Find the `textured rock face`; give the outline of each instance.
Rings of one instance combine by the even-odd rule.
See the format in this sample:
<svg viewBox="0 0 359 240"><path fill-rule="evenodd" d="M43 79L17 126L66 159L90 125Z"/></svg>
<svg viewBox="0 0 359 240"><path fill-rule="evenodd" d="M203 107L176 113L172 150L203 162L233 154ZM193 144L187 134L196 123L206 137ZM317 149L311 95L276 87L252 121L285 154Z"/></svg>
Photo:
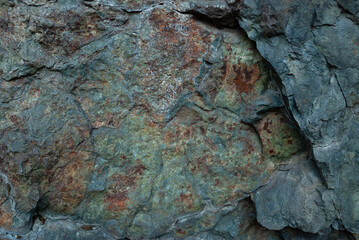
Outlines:
<svg viewBox="0 0 359 240"><path fill-rule="evenodd" d="M319 239L351 238L347 233L331 229L359 232L357 204L356 145L356 82L358 78L356 53L358 36L356 3L349 1L237 1L100 1L32 0L16 1L0 1L0 222L1 234L8 239L147 239ZM274 67L277 77L262 56ZM308 139L312 146L309 152Z"/></svg>
<svg viewBox="0 0 359 240"><path fill-rule="evenodd" d="M335 205L335 209L324 209L343 223L345 228L354 232L359 232L358 197L358 172L357 167L359 159L357 154L358 148L358 87L358 51L359 29L357 25L358 19L358 1L255 1L245 0L236 9L241 19L240 24L247 32L249 37L257 42L258 51L272 64L282 81L284 93L287 97L290 109L303 132L312 144L314 158L318 165L328 188L333 190L335 197L324 200L325 204ZM279 221L276 227L282 225ZM327 227L327 222L321 227Z"/></svg>

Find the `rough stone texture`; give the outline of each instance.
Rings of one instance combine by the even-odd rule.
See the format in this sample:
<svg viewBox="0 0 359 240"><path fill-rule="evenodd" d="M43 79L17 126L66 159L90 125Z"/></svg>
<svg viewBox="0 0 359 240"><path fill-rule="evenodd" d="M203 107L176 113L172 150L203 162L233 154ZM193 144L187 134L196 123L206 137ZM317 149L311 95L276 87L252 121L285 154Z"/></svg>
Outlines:
<svg viewBox="0 0 359 240"><path fill-rule="evenodd" d="M319 176L321 176L311 169L315 169L314 163L304 154L294 158L291 163L282 168L274 176L272 181L268 184L260 188L254 195L254 202L256 207L257 219L261 224L271 229L279 230L289 225L290 227L302 229L306 232L316 233L322 230L322 226L329 226L334 221L335 217L334 197L333 192L325 188Z"/></svg>
<svg viewBox="0 0 359 240"><path fill-rule="evenodd" d="M358 3L351 1L215 0L202 1L118 0L0 0L0 235L8 239L267 239L350 239L351 235L343 230L359 232L357 153L358 127L357 114L358 46ZM272 65L276 74L262 57Z"/></svg>
<svg viewBox="0 0 359 240"><path fill-rule="evenodd" d="M358 195L358 144L358 82L359 78L358 69L358 43L359 39L358 16L358 1L293 1L277 0L259 1L245 0L237 4L231 1L242 28L246 30L250 38L256 41L258 50L271 64L279 75L283 88L283 93L288 100L289 108L302 131L312 144L314 159L318 165L328 188L333 189L335 198L326 200L328 205L335 204L335 209L323 209L322 214L328 211L332 211L329 215L334 215L345 228L353 232L359 232ZM270 223L273 228L281 227L283 223L279 218L277 223ZM323 229L328 227L331 222L319 221L323 224L317 223ZM302 230L313 228L312 224L303 222ZM292 225L290 220L292 212L287 214L286 225Z"/></svg>

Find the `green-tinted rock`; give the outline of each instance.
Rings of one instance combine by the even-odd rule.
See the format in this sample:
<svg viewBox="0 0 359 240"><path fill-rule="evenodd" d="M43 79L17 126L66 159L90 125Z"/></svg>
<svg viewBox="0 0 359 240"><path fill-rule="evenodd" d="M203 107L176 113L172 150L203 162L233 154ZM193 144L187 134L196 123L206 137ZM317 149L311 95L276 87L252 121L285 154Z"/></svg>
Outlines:
<svg viewBox="0 0 359 240"><path fill-rule="evenodd" d="M0 227L23 235L24 239L52 237L75 239L117 238L144 239L160 237L179 239L226 239L226 236L254 238L255 232L275 238L277 233L267 231L254 222L253 207L237 207L238 201L248 196L266 183L279 164L285 164L290 156L304 149L301 137L291 126L275 113L267 112L284 106L278 93L271 88L268 67L244 33L233 29L219 28L181 12L186 5L185 1L161 4L156 1L23 1L11 7L1 7L0 26L4 31L0 32L0 156L3 181L0 188L1 214ZM230 14L226 3L211 1L208 6L215 9L221 8L224 13L215 17L223 23ZM225 223L243 213L251 217L244 217L244 226L225 230ZM201 12L207 5L198 0L196 12ZM275 148L275 154L267 153ZM277 134L267 134L269 130Z"/></svg>

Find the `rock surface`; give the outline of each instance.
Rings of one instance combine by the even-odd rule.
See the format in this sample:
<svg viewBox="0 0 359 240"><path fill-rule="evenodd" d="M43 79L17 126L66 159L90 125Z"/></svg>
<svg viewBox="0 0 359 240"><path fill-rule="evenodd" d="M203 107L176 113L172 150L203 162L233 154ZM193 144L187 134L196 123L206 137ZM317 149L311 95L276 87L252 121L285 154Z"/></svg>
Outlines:
<svg viewBox="0 0 359 240"><path fill-rule="evenodd" d="M334 196L328 199L324 199L324 206L334 204L334 208L323 208L322 214L333 216L348 230L354 232L359 232L359 219L358 203L359 180L358 167L359 160L358 149L358 126L359 122L358 113L359 71L358 64L359 60L358 49L359 36L358 17L359 1L294 1L276 0L260 1L244 0L240 5L234 6L241 27L246 30L250 38L256 41L259 52L269 61L280 77L283 88L283 94L287 97L289 107L299 127L312 144L314 159L319 167L327 187L333 191ZM317 223L323 229L329 226L329 222L321 221ZM280 219L275 223L271 223L274 228L279 228L282 224ZM285 216L287 224L292 226L290 214ZM313 228L309 222L301 230Z"/></svg>
<svg viewBox="0 0 359 240"><path fill-rule="evenodd" d="M213 0L204 1L116 0L21 0L1 0L0 6L0 235L6 239L283 239L350 239L354 237L344 230L359 234L358 138L358 86L359 73L357 52L359 39L357 1Z"/></svg>

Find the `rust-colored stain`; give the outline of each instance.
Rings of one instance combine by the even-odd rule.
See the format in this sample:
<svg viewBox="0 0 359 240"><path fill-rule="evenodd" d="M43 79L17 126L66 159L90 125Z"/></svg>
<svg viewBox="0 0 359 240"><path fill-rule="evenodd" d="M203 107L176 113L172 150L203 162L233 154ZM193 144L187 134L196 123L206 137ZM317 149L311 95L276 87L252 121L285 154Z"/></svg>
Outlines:
<svg viewBox="0 0 359 240"><path fill-rule="evenodd" d="M163 121L166 111L175 103L174 99L178 98L182 91L195 92L194 84L195 76L198 76L204 55L208 52L208 46L214 39L215 35L210 33L205 29L199 26L197 22L187 16L180 16L178 13L164 9L154 9L151 13L148 23L151 25L151 31L149 33L152 40L145 40L141 42L141 49L147 54L151 54L146 62L147 69L156 75L163 75L160 69L166 69L166 72L172 72L177 74L181 78L176 78L172 75L167 78L160 84L158 79L154 79L150 76L144 77L147 79L141 82L142 86L148 94L155 95L149 91L155 88L160 92L166 94L166 98L161 109L153 112L154 116L158 113L157 120ZM157 99L163 99L163 96L158 96Z"/></svg>
<svg viewBox="0 0 359 240"><path fill-rule="evenodd" d="M183 236L187 234L187 231L184 230L180 228L178 228L174 231L176 231L177 235L182 236Z"/></svg>
<svg viewBox="0 0 359 240"><path fill-rule="evenodd" d="M49 20L50 19L57 24L53 26L49 25L37 25L35 30L43 35L37 40L43 45L43 46L52 52L56 52L58 47L61 47L64 51L66 55L70 55L77 51L82 46L98 35L99 30L97 24L101 19L97 13L89 13L82 15L73 11L68 11L64 14L59 12L54 12L49 15ZM64 37L64 32L71 35L71 37Z"/></svg>
<svg viewBox="0 0 359 240"><path fill-rule="evenodd" d="M214 184L216 187L220 184L220 181L217 179L215 179Z"/></svg>
<svg viewBox="0 0 359 240"><path fill-rule="evenodd" d="M268 118L269 119L266 119L263 125L263 130L264 130L269 134L273 133L272 132L271 129L273 128L272 125L272 120Z"/></svg>
<svg viewBox="0 0 359 240"><path fill-rule="evenodd" d="M176 15L172 12L168 12L163 9L155 9L152 13L149 20L153 27L155 31L155 35L158 39L157 41L161 44L160 48L171 52L169 47L172 47L173 51L178 47L185 50L189 54L185 54L183 60L184 65L182 66L183 68L198 69L200 62L196 59L206 51L206 45L202 43L210 43L209 37L201 33L202 29L198 27L194 20L190 19L187 21L182 21L176 18ZM188 35L187 40L180 34L184 32Z"/></svg>
<svg viewBox="0 0 359 240"><path fill-rule="evenodd" d="M241 63L237 65L233 65L233 70L236 74L236 76L233 81L234 82L236 86L238 91L248 93L252 91L253 91L254 85L256 81L260 79L260 72L258 66L254 64L251 66L249 66Z"/></svg>
<svg viewBox="0 0 359 240"><path fill-rule="evenodd" d="M190 127L188 128L184 131L182 136L183 136L184 139L191 139L189 138L193 137L193 127Z"/></svg>
<svg viewBox="0 0 359 240"><path fill-rule="evenodd" d="M0 209L0 226L5 229L11 229L11 227L13 223L13 215L8 212L3 210L4 209Z"/></svg>
<svg viewBox="0 0 359 240"><path fill-rule="evenodd" d="M166 144L170 144L174 141L174 137L176 137L170 132L166 132L164 135L164 141Z"/></svg>
<svg viewBox="0 0 359 240"><path fill-rule="evenodd" d="M85 231L91 231L97 228L96 227L95 225L82 225L80 228Z"/></svg>
<svg viewBox="0 0 359 240"><path fill-rule="evenodd" d="M146 170L145 166L141 164L134 167L128 167L126 170L126 174L116 174L111 177L112 182L114 183L109 186L107 195L105 198L106 207L108 211L119 212L123 211L127 208L127 204L129 200L127 195L129 190L136 188L136 180L142 175L144 170Z"/></svg>
<svg viewBox="0 0 359 240"><path fill-rule="evenodd" d="M88 181L88 177L92 171L94 165L93 161L88 161L90 154L86 152L71 152L61 158L60 163L67 164L59 169L51 176L49 180L51 185L56 191L48 193L49 200L51 204L50 207L57 211L64 213L73 213L74 210L81 202L85 196L86 185Z"/></svg>
<svg viewBox="0 0 359 240"><path fill-rule="evenodd" d="M207 159L211 159L213 157L209 155L205 155L198 158L194 159L193 163L189 163L190 167L190 169L193 173L200 172L204 174L205 175L212 173L212 169L207 165Z"/></svg>
<svg viewBox="0 0 359 240"><path fill-rule="evenodd" d="M107 202L107 210L111 211L118 212L125 210L127 206L126 203L128 199L127 198L127 191L125 190L123 191L119 191L114 195L106 197L105 202L106 204Z"/></svg>
<svg viewBox="0 0 359 240"><path fill-rule="evenodd" d="M305 146L299 141L299 133L293 130L288 118L280 111L270 113L261 120L255 126L259 134L263 144L263 152L266 157L271 157L275 156L279 159L284 158L283 156L288 156L296 151ZM292 153L289 151L293 151Z"/></svg>
<svg viewBox="0 0 359 240"><path fill-rule="evenodd" d="M353 40L354 46L355 44L354 51L354 55L357 55L358 51L358 43L357 42Z"/></svg>
<svg viewBox="0 0 359 240"><path fill-rule="evenodd" d="M194 200L192 195L191 193L188 193L184 194L180 194L180 199L181 203L185 205L185 207L190 209L192 208L194 204Z"/></svg>

